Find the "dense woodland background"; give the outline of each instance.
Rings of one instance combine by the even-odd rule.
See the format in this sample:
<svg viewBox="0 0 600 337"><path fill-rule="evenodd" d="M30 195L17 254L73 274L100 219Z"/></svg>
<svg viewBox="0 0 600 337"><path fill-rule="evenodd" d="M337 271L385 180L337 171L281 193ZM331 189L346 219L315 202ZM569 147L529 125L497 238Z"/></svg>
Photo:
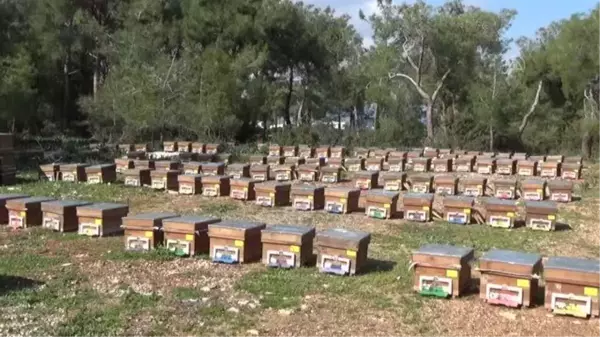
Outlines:
<svg viewBox="0 0 600 337"><path fill-rule="evenodd" d="M0 130L16 132L23 137L78 137L108 143L176 139L238 141L272 140L281 143L322 143L403 147L425 145L470 149L523 150L533 153L593 154L598 152L599 90L599 9L592 7L588 13L575 13L568 19L541 28L533 39L519 39L520 56L509 64L502 58L510 43L503 35L518 12L508 9L496 14L452 0L437 8L420 1L407 5L380 1L381 14L361 18L373 25L375 45L367 49L345 15L291 1L275 0L0 0ZM344 121L345 130L335 129Z"/></svg>

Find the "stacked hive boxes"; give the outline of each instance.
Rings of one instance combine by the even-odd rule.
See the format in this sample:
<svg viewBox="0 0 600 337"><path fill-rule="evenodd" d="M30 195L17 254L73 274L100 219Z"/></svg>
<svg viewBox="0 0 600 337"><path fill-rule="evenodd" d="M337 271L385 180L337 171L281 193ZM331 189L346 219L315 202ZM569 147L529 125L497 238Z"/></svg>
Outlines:
<svg viewBox="0 0 600 337"><path fill-rule="evenodd" d="M4 133L0 133L0 185L11 185L15 184L16 180L16 170L14 154L14 137L12 134Z"/></svg>

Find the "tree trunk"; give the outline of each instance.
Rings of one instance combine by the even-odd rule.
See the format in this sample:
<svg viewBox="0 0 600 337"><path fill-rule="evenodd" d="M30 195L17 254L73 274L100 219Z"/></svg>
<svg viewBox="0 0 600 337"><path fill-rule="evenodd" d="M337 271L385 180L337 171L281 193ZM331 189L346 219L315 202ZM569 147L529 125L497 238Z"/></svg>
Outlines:
<svg viewBox="0 0 600 337"><path fill-rule="evenodd" d="M99 81L100 63L99 56L97 56L94 63L93 78L93 99L96 100L98 88Z"/></svg>
<svg viewBox="0 0 600 337"><path fill-rule="evenodd" d="M494 146L494 132L493 127L490 123L489 128L489 151L492 152L493 152Z"/></svg>
<svg viewBox="0 0 600 337"><path fill-rule="evenodd" d="M341 111L338 111L338 130L341 130L342 129L341 118L342 120L341 115Z"/></svg>
<svg viewBox="0 0 600 337"><path fill-rule="evenodd" d="M68 49L67 54L65 58L63 66L64 86L64 90L62 120L59 122L63 124L62 125L66 126L66 124L69 119L70 111L69 113L70 99L70 82L69 78L70 64L70 49Z"/></svg>
<svg viewBox="0 0 600 337"><path fill-rule="evenodd" d="M289 126L290 124L291 126L290 109L291 101L293 90L293 80L294 76L293 67L290 67L289 76L288 89L288 93L286 99L286 103L284 112L284 116L285 124Z"/></svg>
<svg viewBox="0 0 600 337"><path fill-rule="evenodd" d="M427 145L432 145L433 141L433 122L432 118L433 114L433 101L428 101L426 107L426 118L427 138Z"/></svg>
<svg viewBox="0 0 600 337"><path fill-rule="evenodd" d="M582 136L581 145L581 152L582 156L586 159L589 159L591 156L591 137L590 132L586 130L583 134Z"/></svg>

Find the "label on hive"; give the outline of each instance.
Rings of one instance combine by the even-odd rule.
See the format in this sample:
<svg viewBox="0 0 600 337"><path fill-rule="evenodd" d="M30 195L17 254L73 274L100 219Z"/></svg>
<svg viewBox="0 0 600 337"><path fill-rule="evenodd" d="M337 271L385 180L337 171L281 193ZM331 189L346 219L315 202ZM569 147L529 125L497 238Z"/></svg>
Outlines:
<svg viewBox="0 0 600 337"><path fill-rule="evenodd" d="M328 157L328 153L325 151L321 152L318 152L317 155L318 158L326 158Z"/></svg>
<svg viewBox="0 0 600 337"><path fill-rule="evenodd" d="M191 243L190 241L180 240L168 239L166 243L166 246L168 250L175 253L175 255L182 256L189 256L191 253Z"/></svg>
<svg viewBox="0 0 600 337"><path fill-rule="evenodd" d="M482 174L491 174L492 170L492 166L490 165L478 165L477 169L477 173Z"/></svg>
<svg viewBox="0 0 600 337"><path fill-rule="evenodd" d="M298 210L302 210L306 211L314 209L313 208L313 203L311 199L307 198L295 198L293 204L294 209Z"/></svg>
<svg viewBox="0 0 600 337"><path fill-rule="evenodd" d="M311 155L311 151L309 150L305 151L301 151L299 154L300 157L309 158Z"/></svg>
<svg viewBox="0 0 600 337"><path fill-rule="evenodd" d="M421 221L421 222L430 220L429 219L429 212L424 210L410 210L406 211L406 218L407 220L416 221Z"/></svg>
<svg viewBox="0 0 600 337"><path fill-rule="evenodd" d="M273 198L269 196L257 196L256 199L256 204L262 206L272 207L273 205Z"/></svg>
<svg viewBox="0 0 600 337"><path fill-rule="evenodd" d="M428 193L430 190L429 184L422 184L416 183L418 184L413 184L411 188L411 192L416 193Z"/></svg>
<svg viewBox="0 0 600 337"><path fill-rule="evenodd" d="M126 250L131 251L149 251L151 247L150 244L150 238L145 237L129 236L128 236L126 240Z"/></svg>
<svg viewBox="0 0 600 337"><path fill-rule="evenodd" d="M332 152L331 154L331 158L341 158L342 154L341 152Z"/></svg>
<svg viewBox="0 0 600 337"><path fill-rule="evenodd" d="M514 189L512 188L496 188L495 195L495 197L502 199L513 199L514 197Z"/></svg>
<svg viewBox="0 0 600 337"><path fill-rule="evenodd" d="M556 177L556 169L542 169L540 175L542 177Z"/></svg>
<svg viewBox="0 0 600 337"><path fill-rule="evenodd" d="M562 178L565 179L577 179L577 173L574 171L563 171L562 174Z"/></svg>
<svg viewBox="0 0 600 337"><path fill-rule="evenodd" d="M527 227L529 227L534 230L550 231L554 230L553 221L545 219L530 219L528 225L527 223Z"/></svg>
<svg viewBox="0 0 600 337"><path fill-rule="evenodd" d="M471 170L470 165L464 165L460 164L462 165L457 165L455 170L458 172L470 172Z"/></svg>
<svg viewBox="0 0 600 337"><path fill-rule="evenodd" d="M365 190L366 189L370 189L371 187L371 179L357 179L355 183L355 187L361 189Z"/></svg>
<svg viewBox="0 0 600 337"><path fill-rule="evenodd" d="M446 215L446 220L451 223L456 224L466 224L470 221L470 217L467 213L463 212L448 212Z"/></svg>
<svg viewBox="0 0 600 337"><path fill-rule="evenodd" d="M23 228L25 227L25 223L26 216L22 214L26 212L22 212L15 214L11 213L9 219L9 223L12 228Z"/></svg>
<svg viewBox="0 0 600 337"><path fill-rule="evenodd" d="M266 175L264 174L253 174L252 177L252 179L259 181L266 181Z"/></svg>
<svg viewBox="0 0 600 337"><path fill-rule="evenodd" d="M360 171L361 167L361 165L359 164L351 164L353 165L348 165L348 171L351 172L355 172Z"/></svg>
<svg viewBox="0 0 600 337"><path fill-rule="evenodd" d="M215 197L219 196L220 188L221 187L217 184L211 186L209 186L211 185L203 187L202 195L204 196L211 197Z"/></svg>
<svg viewBox="0 0 600 337"><path fill-rule="evenodd" d="M164 151L167 152L174 152L174 146L172 145L168 145L164 147Z"/></svg>
<svg viewBox="0 0 600 337"><path fill-rule="evenodd" d="M43 220L42 226L45 228L50 229L56 231L60 231L61 227L61 223L60 219L51 217L44 217Z"/></svg>
<svg viewBox="0 0 600 337"><path fill-rule="evenodd" d="M225 263L229 264L238 263L240 258L240 253L239 248L226 246L215 246L213 249L213 259L212 257L213 262Z"/></svg>
<svg viewBox="0 0 600 337"><path fill-rule="evenodd" d="M552 201L563 202L569 202L570 200L570 196L568 193L564 193L552 192L550 198Z"/></svg>
<svg viewBox="0 0 600 337"><path fill-rule="evenodd" d="M477 197L482 196L482 188L476 187L465 187L464 191L464 195L472 197Z"/></svg>
<svg viewBox="0 0 600 337"><path fill-rule="evenodd" d="M62 172L62 179L63 181L74 182L76 181L76 174L68 172L64 172L63 174Z"/></svg>
<svg viewBox="0 0 600 337"><path fill-rule="evenodd" d="M240 179L242 176L242 172L240 171L236 171L238 172L231 172L230 174L231 178L236 179Z"/></svg>
<svg viewBox="0 0 600 337"><path fill-rule="evenodd" d="M101 224L91 223L81 223L78 228L78 233L79 235L92 236L101 236L102 233L101 228Z"/></svg>
<svg viewBox="0 0 600 337"><path fill-rule="evenodd" d="M102 179L100 174L96 174L98 175L92 175L88 176L87 181L88 184L100 184Z"/></svg>
<svg viewBox="0 0 600 337"><path fill-rule="evenodd" d="M445 298L451 296L452 292L452 284L453 280L451 278L447 278L430 276L420 276L419 281L419 294L427 296L432 296Z"/></svg>
<svg viewBox="0 0 600 337"><path fill-rule="evenodd" d="M368 164L366 168L367 170L368 171L380 171L381 169L381 165L377 164L369 164L369 166Z"/></svg>
<svg viewBox="0 0 600 337"><path fill-rule="evenodd" d="M498 174L507 175L513 175L512 166L498 166L497 171Z"/></svg>
<svg viewBox="0 0 600 337"><path fill-rule="evenodd" d="M532 192L527 191L529 192L523 192L523 198L524 200L533 201L539 201L543 200L542 194L544 193L540 192L536 192L538 191Z"/></svg>
<svg viewBox="0 0 600 337"><path fill-rule="evenodd" d="M370 217L380 219L386 219L388 215L388 209L383 207L369 206L367 210L367 215Z"/></svg>
<svg viewBox="0 0 600 337"><path fill-rule="evenodd" d="M400 191L401 189L401 184L399 180L394 180L396 181L386 181L384 184L384 190L391 191Z"/></svg>
<svg viewBox="0 0 600 337"><path fill-rule="evenodd" d="M212 149L208 149L207 147L206 152L208 154L215 154L217 153L217 149L216 148L214 149L210 148Z"/></svg>
<svg viewBox="0 0 600 337"><path fill-rule="evenodd" d="M533 174L533 170L530 168L519 168L518 173L519 175L526 176L532 176Z"/></svg>
<svg viewBox="0 0 600 337"><path fill-rule="evenodd" d="M232 189L230 193L230 197L234 199L241 200L246 200L247 198L247 188L243 188L245 189Z"/></svg>
<svg viewBox="0 0 600 337"><path fill-rule="evenodd" d="M591 297L585 296L580 296L572 294L552 293L552 299L551 306L553 313L558 314L565 315L569 315L577 317L585 318L591 314Z"/></svg>
<svg viewBox="0 0 600 337"><path fill-rule="evenodd" d="M267 155L272 156L278 156L280 155L280 151L276 149L277 150L269 150L269 154Z"/></svg>
<svg viewBox="0 0 600 337"><path fill-rule="evenodd" d="M166 183L166 179L153 179L151 185L152 188L155 189L165 189Z"/></svg>
<svg viewBox="0 0 600 337"><path fill-rule="evenodd" d="M315 179L315 172L301 172L300 175L299 179L302 181L314 181Z"/></svg>
<svg viewBox="0 0 600 337"><path fill-rule="evenodd" d="M402 169L401 165L397 164L393 164L389 166L389 171L394 172L401 172L402 170Z"/></svg>
<svg viewBox="0 0 600 337"><path fill-rule="evenodd" d="M132 177L126 177L124 183L127 186L135 186L139 187L140 185L140 181L138 178Z"/></svg>
<svg viewBox="0 0 600 337"><path fill-rule="evenodd" d="M513 217L492 215L491 217L490 215L488 222L490 226L494 227L507 228L511 228L513 224L512 219L512 218Z"/></svg>
<svg viewBox="0 0 600 337"><path fill-rule="evenodd" d="M340 275L346 275L350 273L351 264L351 260L347 258L337 256L322 254L321 259L319 266L320 271L326 273L330 273Z"/></svg>
<svg viewBox="0 0 600 337"><path fill-rule="evenodd" d="M48 181L54 181L54 173L52 172L48 172L46 173L45 174L45 175Z"/></svg>
<svg viewBox="0 0 600 337"><path fill-rule="evenodd" d="M217 175L217 171L215 170L203 170L203 174L206 176L215 176Z"/></svg>
<svg viewBox="0 0 600 337"><path fill-rule="evenodd" d="M329 167L335 168L339 168L342 166L339 164L335 163L335 164L330 162L329 165Z"/></svg>
<svg viewBox="0 0 600 337"><path fill-rule="evenodd" d="M289 151L284 151L284 156L287 157L294 157L295 155L295 151L293 150L287 150Z"/></svg>
<svg viewBox="0 0 600 337"><path fill-rule="evenodd" d="M190 195L194 194L194 187L190 184L180 184L179 187L179 193L181 194Z"/></svg>
<svg viewBox="0 0 600 337"><path fill-rule="evenodd" d="M292 268L296 266L296 256L294 253L281 251L267 250L267 256L268 266L275 268L283 268L287 269Z"/></svg>
<svg viewBox="0 0 600 337"><path fill-rule="evenodd" d="M454 195L454 188L449 186L436 186L435 193L441 195Z"/></svg>
<svg viewBox="0 0 600 337"><path fill-rule="evenodd" d="M286 181L290 180L290 173L289 171L285 171L283 172L277 172L276 175L276 180L279 181Z"/></svg>
<svg viewBox="0 0 600 337"><path fill-rule="evenodd" d="M193 175L198 174L198 169L186 169L184 172L185 175Z"/></svg>
<svg viewBox="0 0 600 337"><path fill-rule="evenodd" d="M325 210L329 213L341 214L344 213L345 207L345 202L341 202L327 201L325 206Z"/></svg>
<svg viewBox="0 0 600 337"><path fill-rule="evenodd" d="M489 283L486 289L486 299L488 303L507 306L510 307L516 307L520 306L523 302L523 291L521 287L506 286L497 284L493 284Z"/></svg>
<svg viewBox="0 0 600 337"><path fill-rule="evenodd" d="M338 179L337 173L333 173L329 174L323 174L321 180L325 183L335 183L339 180Z"/></svg>
<svg viewBox="0 0 600 337"><path fill-rule="evenodd" d="M418 172L425 172L426 170L425 165L421 164L414 164L413 169L413 171Z"/></svg>
<svg viewBox="0 0 600 337"><path fill-rule="evenodd" d="M435 165L434 168L434 172L447 172L448 168L447 165Z"/></svg>

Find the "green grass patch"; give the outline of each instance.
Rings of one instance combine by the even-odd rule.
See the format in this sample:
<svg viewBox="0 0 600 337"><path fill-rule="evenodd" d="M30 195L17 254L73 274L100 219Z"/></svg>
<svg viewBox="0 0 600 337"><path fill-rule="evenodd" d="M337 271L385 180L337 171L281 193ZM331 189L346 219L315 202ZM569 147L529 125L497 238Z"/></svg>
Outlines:
<svg viewBox="0 0 600 337"><path fill-rule="evenodd" d="M127 251L123 249L116 250L108 252L102 255L106 260L120 261L142 260L151 261L170 261L179 258L175 253L168 250L166 248L158 247L158 248L145 252Z"/></svg>

